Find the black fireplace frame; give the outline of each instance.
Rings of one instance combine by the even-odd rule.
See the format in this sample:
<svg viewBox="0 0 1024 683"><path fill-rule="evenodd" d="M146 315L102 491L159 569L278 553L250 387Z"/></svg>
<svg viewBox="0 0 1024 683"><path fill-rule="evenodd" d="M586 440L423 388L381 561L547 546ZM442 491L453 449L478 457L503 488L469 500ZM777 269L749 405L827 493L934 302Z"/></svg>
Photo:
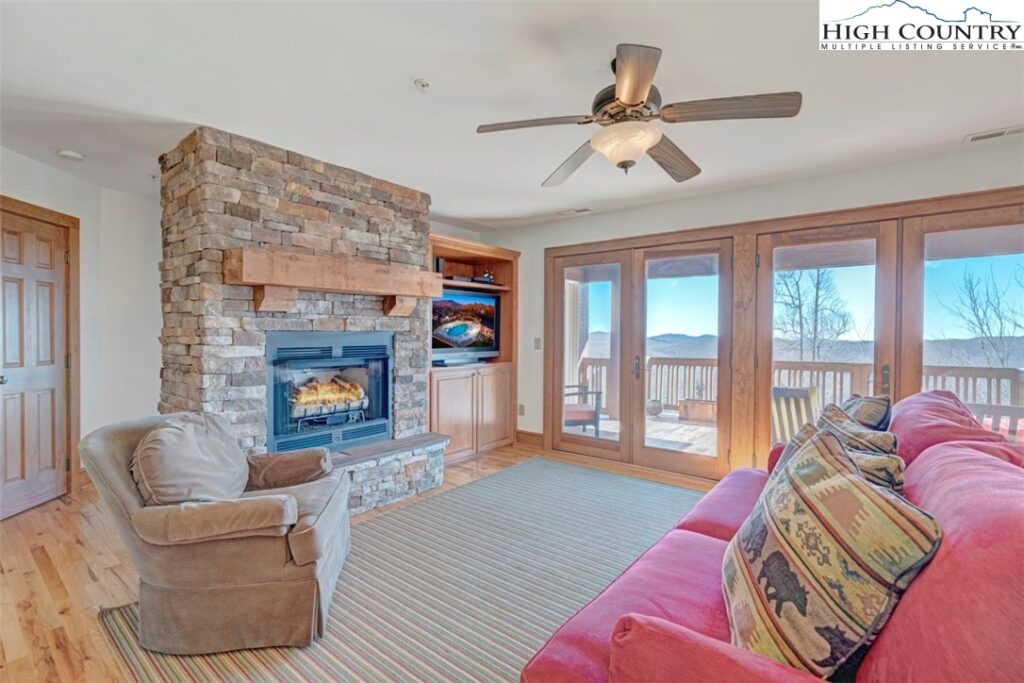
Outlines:
<svg viewBox="0 0 1024 683"><path fill-rule="evenodd" d="M362 444L391 439L393 432L393 332L269 331L266 336L267 400L267 451L277 452L322 446L334 451ZM382 416L375 419L326 425L320 428L298 433L282 433L281 411L287 400L284 387L277 380L277 369L291 370L356 367L367 366L372 379L380 379L378 390L371 395L371 408L376 406Z"/></svg>

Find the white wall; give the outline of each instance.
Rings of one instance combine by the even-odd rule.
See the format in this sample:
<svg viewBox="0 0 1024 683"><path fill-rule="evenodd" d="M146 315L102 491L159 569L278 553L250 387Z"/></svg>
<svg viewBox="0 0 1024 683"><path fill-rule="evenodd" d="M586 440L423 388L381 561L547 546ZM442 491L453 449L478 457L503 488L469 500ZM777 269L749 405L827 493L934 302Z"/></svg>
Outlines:
<svg viewBox="0 0 1024 683"><path fill-rule="evenodd" d="M161 256L159 198L102 188L43 163L4 148L0 150L0 193L5 195L77 217L80 221L81 379L81 425L83 434L108 423L156 412L159 395L160 350L158 340L161 324L158 262Z"/></svg>
<svg viewBox="0 0 1024 683"><path fill-rule="evenodd" d="M480 232L454 226L437 221L431 221L430 232L443 234L459 238L478 241L482 238Z"/></svg>
<svg viewBox="0 0 1024 683"><path fill-rule="evenodd" d="M572 218L524 228L488 232L483 239L523 252L520 260L519 399L527 413L517 421L519 429L542 432L543 351L534 349L534 338L543 335L544 250L548 247L746 221L855 207L1024 184L1024 143L993 142L961 147L945 153L858 170L702 196L595 215Z"/></svg>

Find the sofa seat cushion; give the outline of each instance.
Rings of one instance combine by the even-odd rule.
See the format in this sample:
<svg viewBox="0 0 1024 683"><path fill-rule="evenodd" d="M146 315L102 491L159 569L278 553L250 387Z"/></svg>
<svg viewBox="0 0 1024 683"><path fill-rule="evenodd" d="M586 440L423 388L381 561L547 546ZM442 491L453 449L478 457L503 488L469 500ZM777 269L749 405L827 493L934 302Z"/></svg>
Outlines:
<svg viewBox="0 0 1024 683"><path fill-rule="evenodd" d="M248 463L228 425L223 419L211 414L185 413L170 416L146 434L137 445L129 463L129 468L145 505L164 505L195 501L229 500L238 498L245 489L249 470Z"/></svg>
<svg viewBox="0 0 1024 683"><path fill-rule="evenodd" d="M523 669L521 680L528 683L547 683L571 681L607 681L612 635L618 619L628 613L656 616L720 641L729 641L729 628L721 587L721 565L727 543L721 540L684 530L673 530L651 547L612 583L557 630Z"/></svg>
<svg viewBox="0 0 1024 683"><path fill-rule="evenodd" d="M753 508L768 478L767 471L751 468L745 468L733 471L724 477L711 491L706 494L678 524L677 529L692 531L726 541L731 540Z"/></svg>
<svg viewBox="0 0 1024 683"><path fill-rule="evenodd" d="M315 481L289 487L245 492L242 497L255 497L279 494L294 496L297 506L297 521L288 534L289 550L295 563L301 565L313 562L322 556L328 543L338 536L337 529L348 515L348 497L350 485L350 477L347 471L338 469Z"/></svg>
<svg viewBox="0 0 1024 683"><path fill-rule="evenodd" d="M942 534L935 520L891 490L868 484L835 435L822 430L773 472L753 512L728 547L723 567L723 584L732 630L732 643L824 678L844 674L876 637L907 586L938 549Z"/></svg>
<svg viewBox="0 0 1024 683"><path fill-rule="evenodd" d="M963 440L986 442L1004 442L1005 438L1001 435L987 430L979 423L970 410L954 393L941 390L934 390L913 395L896 403L893 407L889 429L897 436L898 452L908 467L919 455L932 446L948 441Z"/></svg>
<svg viewBox="0 0 1024 683"><path fill-rule="evenodd" d="M860 667L858 681L1024 681L1024 651L1021 647L1021 634L1024 629L1024 577L1020 564L1024 554L1024 469L1004 460L1007 444L976 442L949 442L927 449L906 471L905 495L914 503L931 513L943 527L944 539L937 553L908 590Z"/></svg>

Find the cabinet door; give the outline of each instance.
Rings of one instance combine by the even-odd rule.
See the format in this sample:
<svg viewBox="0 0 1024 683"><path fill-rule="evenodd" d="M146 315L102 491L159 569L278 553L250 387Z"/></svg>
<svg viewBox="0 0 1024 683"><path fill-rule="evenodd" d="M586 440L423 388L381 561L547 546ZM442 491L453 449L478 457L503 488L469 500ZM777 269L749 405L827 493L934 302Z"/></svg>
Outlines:
<svg viewBox="0 0 1024 683"><path fill-rule="evenodd" d="M513 395L512 364L502 363L487 366L479 369L477 378L478 412L477 435L477 451L483 451L512 443L514 434L512 407L514 399Z"/></svg>
<svg viewBox="0 0 1024 683"><path fill-rule="evenodd" d="M475 452L476 437L477 403L475 395L476 368L469 369L455 369L435 370L431 372L431 430L449 436L450 442L445 455L447 460L470 455Z"/></svg>

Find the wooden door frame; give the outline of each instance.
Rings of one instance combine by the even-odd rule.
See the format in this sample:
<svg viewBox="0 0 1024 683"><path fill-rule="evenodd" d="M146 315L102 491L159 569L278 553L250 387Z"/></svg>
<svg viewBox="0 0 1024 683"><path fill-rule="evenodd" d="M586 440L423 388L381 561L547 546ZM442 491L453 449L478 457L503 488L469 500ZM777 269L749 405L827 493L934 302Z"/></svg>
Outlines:
<svg viewBox="0 0 1024 683"><path fill-rule="evenodd" d="M1024 202L1015 205L910 217L903 220L900 254L901 290L899 319L898 342L900 366L896 379L894 398L897 400L921 391L923 372L923 338L925 238L929 234L954 231L1024 224Z"/></svg>
<svg viewBox="0 0 1024 683"><path fill-rule="evenodd" d="M629 339L634 348L630 349L630 356L639 356L642 364L646 356L644 345L646 337L646 264L649 260L688 256L717 254L719 267L718 328L718 386L716 427L718 439L714 458L645 446L643 429L636 429L631 440L631 462L640 466L708 479L717 479L725 475L730 468L732 394L731 357L733 300L732 295L732 260L733 240L727 237L718 239L633 249L633 281L631 307L634 319L633 332ZM640 381L631 381L631 389L632 423L638 425L645 425L646 381L642 376ZM640 464L638 456L642 456L649 464ZM706 462L693 459L702 457ZM680 464L691 466L675 467Z"/></svg>
<svg viewBox="0 0 1024 683"><path fill-rule="evenodd" d="M618 387L620 398L629 384L627 376L631 371L629 364L624 362L624 357L630 352L627 333L632 327L632 316L624 296L624 288L631 277L632 255L628 250L591 254L582 254L546 260L545 313L545 336L550 342L544 346L545 363L544 396L544 447L548 450L566 450L577 454L594 456L619 462L627 462L631 436L631 424L620 412L620 436L616 441L566 434L561 431L562 410L564 394L563 337L564 278L558 275L567 267L584 267L590 265L602 265L601 261L619 264L618 334L622 350L618 371ZM556 441L571 445L573 449L557 448ZM611 364L609 364L609 384L611 384ZM610 336L610 354L614 351ZM616 327L614 319L611 326Z"/></svg>
<svg viewBox="0 0 1024 683"><path fill-rule="evenodd" d="M0 212L5 212L52 225L66 230L69 258L66 281L66 351L71 361L66 375L67 434L68 474L65 494L78 492L86 479L82 474L78 445L81 437L80 408L81 377L80 310L80 222L78 218L4 195L0 195Z"/></svg>
<svg viewBox="0 0 1024 683"><path fill-rule="evenodd" d="M774 252L776 248L815 244L825 242L871 239L875 241L875 263L876 271L875 296L874 367L889 366L894 387L900 370L897 354L897 293L899 220L889 220L762 234L757 237L757 284L755 333L754 408L754 442L756 467L766 467L771 444L771 401L774 318Z"/></svg>

